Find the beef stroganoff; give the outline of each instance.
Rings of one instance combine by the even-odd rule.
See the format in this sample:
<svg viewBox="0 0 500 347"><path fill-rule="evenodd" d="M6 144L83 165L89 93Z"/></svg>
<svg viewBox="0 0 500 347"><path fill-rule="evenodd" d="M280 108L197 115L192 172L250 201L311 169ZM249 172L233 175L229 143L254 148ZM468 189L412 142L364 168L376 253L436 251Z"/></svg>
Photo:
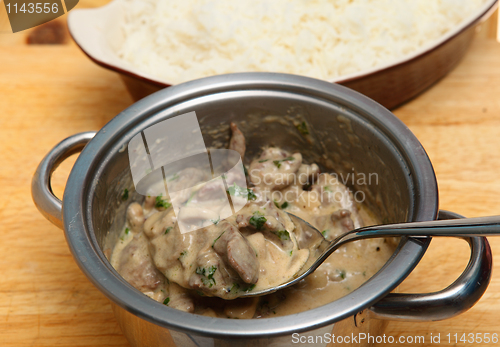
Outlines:
<svg viewBox="0 0 500 347"><path fill-rule="evenodd" d="M292 287L262 297L237 298L249 291L277 286L290 278L306 263L311 250L303 246L304 235L298 233L286 211L312 223L328 241L354 228L381 223L363 204L356 202L351 191L333 174L323 173L315 163L306 164L300 152L292 152L276 147L265 147L259 156L249 163L247 174L248 188L232 184L226 192L233 197L244 196L248 201L244 207L228 218L222 220L215 215L207 217L205 210L192 208L193 202L210 204L220 193L209 184L182 197L183 209L176 215L167 196L147 196L142 204L133 201L127 208L127 219L120 236L110 253L110 263L129 283L146 295L170 307L192 313L224 318L255 318L279 316L300 312L329 303L353 291L377 272L394 252L397 243L392 239L372 239L352 242L338 249L311 275ZM244 158L246 147L244 134L231 122L232 136L228 147ZM188 220L192 223L198 218L213 218L211 225L185 233L180 231L178 222ZM198 181L203 174L194 168L186 168L173 178L186 182L192 179Z"/></svg>

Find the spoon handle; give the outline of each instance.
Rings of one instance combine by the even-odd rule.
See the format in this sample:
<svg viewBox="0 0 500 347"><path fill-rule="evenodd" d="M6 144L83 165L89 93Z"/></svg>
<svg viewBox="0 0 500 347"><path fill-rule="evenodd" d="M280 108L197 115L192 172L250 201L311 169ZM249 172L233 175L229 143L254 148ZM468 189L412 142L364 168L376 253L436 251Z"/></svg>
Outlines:
<svg viewBox="0 0 500 347"><path fill-rule="evenodd" d="M472 218L436 220L429 221L379 225L366 227L355 229L340 236L330 242L323 238L318 230L307 222L296 216L288 213L296 225L300 225L310 230L314 231L311 235L317 234L319 238L312 238L313 241L318 241L317 252L321 253L315 260L312 256L297 274L295 274L294 278L278 286L256 292L251 292L242 296L257 296L267 294L287 287L301 280L310 274L324 262L326 258L343 245L349 242L364 239L384 237L406 236L419 237L439 236L460 237L489 236L500 235L500 216Z"/></svg>
<svg viewBox="0 0 500 347"><path fill-rule="evenodd" d="M491 216L489 217L467 218L459 219L416 222L383 225L364 227L353 231L356 236L374 237L409 236L443 236L464 237L500 235L500 216Z"/></svg>
<svg viewBox="0 0 500 347"><path fill-rule="evenodd" d="M331 242L323 241L318 248L321 254L312 265L304 274L308 274L315 270L324 260L336 250L345 244L353 241L370 238L402 236L423 237L436 236L463 237L486 236L500 235L500 216L493 216L489 217L467 218L459 219L439 220L381 225L372 226L356 229L340 236Z"/></svg>

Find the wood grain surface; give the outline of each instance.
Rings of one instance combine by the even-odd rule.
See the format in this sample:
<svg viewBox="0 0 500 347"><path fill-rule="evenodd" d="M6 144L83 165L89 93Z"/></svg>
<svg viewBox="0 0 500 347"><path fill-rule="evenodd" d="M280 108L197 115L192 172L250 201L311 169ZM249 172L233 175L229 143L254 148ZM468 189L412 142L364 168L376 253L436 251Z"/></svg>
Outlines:
<svg viewBox="0 0 500 347"><path fill-rule="evenodd" d="M30 182L36 167L45 154L63 138L79 132L99 129L123 109L131 105L132 101L117 75L95 65L69 40L64 45L27 45L26 40L29 31L16 34L0 34L0 341L1 346L129 346L114 319L109 302L84 276L73 260L61 230L47 222L36 209L31 199ZM454 71L425 93L396 110L395 114L415 133L427 151L435 168L440 190L440 208L471 216L500 215L500 44L488 35L476 38L466 57ZM441 334L441 346L452 345L443 340L445 334L482 333L500 333L500 273L494 268L492 281L485 295L471 310L455 318L443 321L418 323L390 322L385 334L393 336L425 336L427 342L418 346L436 346L428 341L430 334ZM468 247L463 241L434 239L423 260L401 286L401 292L427 292L442 289L458 277L468 261ZM53 179L54 191L61 197L74 157L60 165ZM500 237L491 237L490 241L495 263L500 258ZM490 346L495 344L473 343L459 343L460 346ZM99 0L82 3L79 7L91 6L104 3Z"/></svg>

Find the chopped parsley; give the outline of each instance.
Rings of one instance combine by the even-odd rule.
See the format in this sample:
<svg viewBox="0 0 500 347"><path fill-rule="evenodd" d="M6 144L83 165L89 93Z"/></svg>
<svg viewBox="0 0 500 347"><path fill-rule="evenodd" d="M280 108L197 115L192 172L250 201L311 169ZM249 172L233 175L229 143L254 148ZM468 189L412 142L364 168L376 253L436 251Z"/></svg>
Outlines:
<svg viewBox="0 0 500 347"><path fill-rule="evenodd" d="M231 292L233 289L238 290L240 286L239 285L238 283L233 283L233 284L228 290L228 292Z"/></svg>
<svg viewBox="0 0 500 347"><path fill-rule="evenodd" d="M221 237L225 232L226 231L222 232L213 242L212 247L213 248L215 244Z"/></svg>
<svg viewBox="0 0 500 347"><path fill-rule="evenodd" d="M121 197L122 201L126 201L129 197L129 193L128 189L125 188Z"/></svg>
<svg viewBox="0 0 500 347"><path fill-rule="evenodd" d="M253 216L249 219L249 223L258 230L262 230L264 225L267 221L267 220L259 211L255 211Z"/></svg>
<svg viewBox="0 0 500 347"><path fill-rule="evenodd" d="M275 232L274 233L281 239L279 240L287 241L285 240L290 240L290 235L288 231L286 230L279 230Z"/></svg>
<svg viewBox="0 0 500 347"><path fill-rule="evenodd" d="M328 192L332 192L331 188L329 186L325 186L323 187L324 191Z"/></svg>
<svg viewBox="0 0 500 347"><path fill-rule="evenodd" d="M215 225L217 225L220 221L221 220L220 215L217 220L214 219L210 221Z"/></svg>
<svg viewBox="0 0 500 347"><path fill-rule="evenodd" d="M171 203L170 203L166 200L162 199L162 195L160 193L160 195L156 197L155 207L158 208L163 208L167 209L171 207Z"/></svg>
<svg viewBox="0 0 500 347"><path fill-rule="evenodd" d="M169 180L169 182L173 181L178 179L179 177L178 173L175 173Z"/></svg>
<svg viewBox="0 0 500 347"><path fill-rule="evenodd" d="M321 232L323 236L324 238L328 232L328 230L324 230Z"/></svg>
<svg viewBox="0 0 500 347"><path fill-rule="evenodd" d="M256 285L257 284L253 284L251 285L246 288L245 289L246 292L248 292L254 289Z"/></svg>
<svg viewBox="0 0 500 347"><path fill-rule="evenodd" d="M346 278L346 274L345 270L336 270L338 271L341 278L344 279Z"/></svg>
<svg viewBox="0 0 500 347"><path fill-rule="evenodd" d="M274 200L274 205L278 208L282 209L286 209L288 206L289 205L288 202L285 201L284 203L280 205L277 201Z"/></svg>
<svg viewBox="0 0 500 347"><path fill-rule="evenodd" d="M227 289L228 291L229 292L241 290L241 291L248 292L254 289L256 285L257 284L252 284L246 287L241 288L239 283L233 283L231 287Z"/></svg>
<svg viewBox="0 0 500 347"><path fill-rule="evenodd" d="M248 200L256 200L257 197L253 191L254 190L248 189L247 188L248 194Z"/></svg>
<svg viewBox="0 0 500 347"><path fill-rule="evenodd" d="M291 255L292 257L293 251L292 249L289 253L290 257Z"/></svg>
<svg viewBox="0 0 500 347"><path fill-rule="evenodd" d="M281 163L285 161L292 161L296 158L290 156L290 157L285 158L280 160L274 160L273 162L275 166L279 169L281 167Z"/></svg>
<svg viewBox="0 0 500 347"><path fill-rule="evenodd" d="M173 228L174 227L168 227L165 231L164 235L165 234L168 234Z"/></svg>
<svg viewBox="0 0 500 347"><path fill-rule="evenodd" d="M186 201L185 206L189 204L194 196L197 192L195 191L193 192L192 192L188 200Z"/></svg>
<svg viewBox="0 0 500 347"><path fill-rule="evenodd" d="M181 252L178 258L176 258L180 261L182 257L183 257L187 254L187 250L186 250L182 252Z"/></svg>
<svg viewBox="0 0 500 347"><path fill-rule="evenodd" d="M309 133L307 126L305 121L296 126L297 130L303 135L308 135Z"/></svg>
<svg viewBox="0 0 500 347"><path fill-rule="evenodd" d="M170 302L170 298L168 296L163 302L164 305L168 306L169 302Z"/></svg>
<svg viewBox="0 0 500 347"><path fill-rule="evenodd" d="M130 230L131 229L127 228L124 230L124 233L120 238L121 241L124 241L126 236L129 234Z"/></svg>
<svg viewBox="0 0 500 347"><path fill-rule="evenodd" d="M217 269L217 267L216 266L212 266L208 268L209 269L202 267L198 267L196 270L196 274L197 274L203 277L201 277L202 283L210 288L217 283L213 277Z"/></svg>
<svg viewBox="0 0 500 347"><path fill-rule="evenodd" d="M264 159L262 160L257 161L260 163L266 162L270 159Z"/></svg>
<svg viewBox="0 0 500 347"><path fill-rule="evenodd" d="M247 200L255 200L256 196L253 190L245 188L239 186L235 183L233 183L233 185L228 188L227 193L232 196L239 197L245 197L249 199Z"/></svg>

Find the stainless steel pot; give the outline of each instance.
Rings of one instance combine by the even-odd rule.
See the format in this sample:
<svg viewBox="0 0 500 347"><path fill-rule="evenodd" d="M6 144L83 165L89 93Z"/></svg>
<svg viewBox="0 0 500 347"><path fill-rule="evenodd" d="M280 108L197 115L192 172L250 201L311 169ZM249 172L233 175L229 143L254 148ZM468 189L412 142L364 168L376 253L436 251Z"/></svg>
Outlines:
<svg viewBox="0 0 500 347"><path fill-rule="evenodd" d="M233 120L243 125L249 146L247 153L250 158L265 143L308 152L307 159L320 163L326 171L376 173L379 181L366 186L352 185L351 189L364 191L369 206L388 222L433 220L438 216L438 189L432 166L422 146L408 128L386 109L358 93L341 86L299 76L265 73L246 73L211 77L164 89L138 102L115 117L97 133L83 133L72 136L58 144L41 162L32 181L33 198L39 210L54 224L64 229L68 244L77 264L98 289L110 299L116 316L125 335L133 346L277 346L300 345L306 335L314 336L332 332L339 336L349 336L361 333L380 334L383 321L369 318L423 320L437 320L452 317L472 307L485 291L491 276L491 252L486 238L470 238L471 259L463 274L452 285L440 292L428 294L390 294L408 275L418 263L432 239L402 238L394 254L382 269L362 286L339 300L315 309L284 317L250 320L236 320L212 318L177 311L150 299L132 287L110 265L103 253L107 233L113 233L124 218L124 204L121 200L123 189L132 187L126 146L133 136L155 123L194 110L200 122L207 147L224 145L212 130ZM50 178L56 166L70 155L82 150L69 177L62 202L51 193ZM285 120L304 119L309 127L310 137L299 136L292 123ZM254 122L268 116L276 116L277 122ZM452 214L441 212L440 218L458 218ZM368 345L370 341L351 341L352 345ZM132 199L140 199L139 195L131 192Z"/></svg>

